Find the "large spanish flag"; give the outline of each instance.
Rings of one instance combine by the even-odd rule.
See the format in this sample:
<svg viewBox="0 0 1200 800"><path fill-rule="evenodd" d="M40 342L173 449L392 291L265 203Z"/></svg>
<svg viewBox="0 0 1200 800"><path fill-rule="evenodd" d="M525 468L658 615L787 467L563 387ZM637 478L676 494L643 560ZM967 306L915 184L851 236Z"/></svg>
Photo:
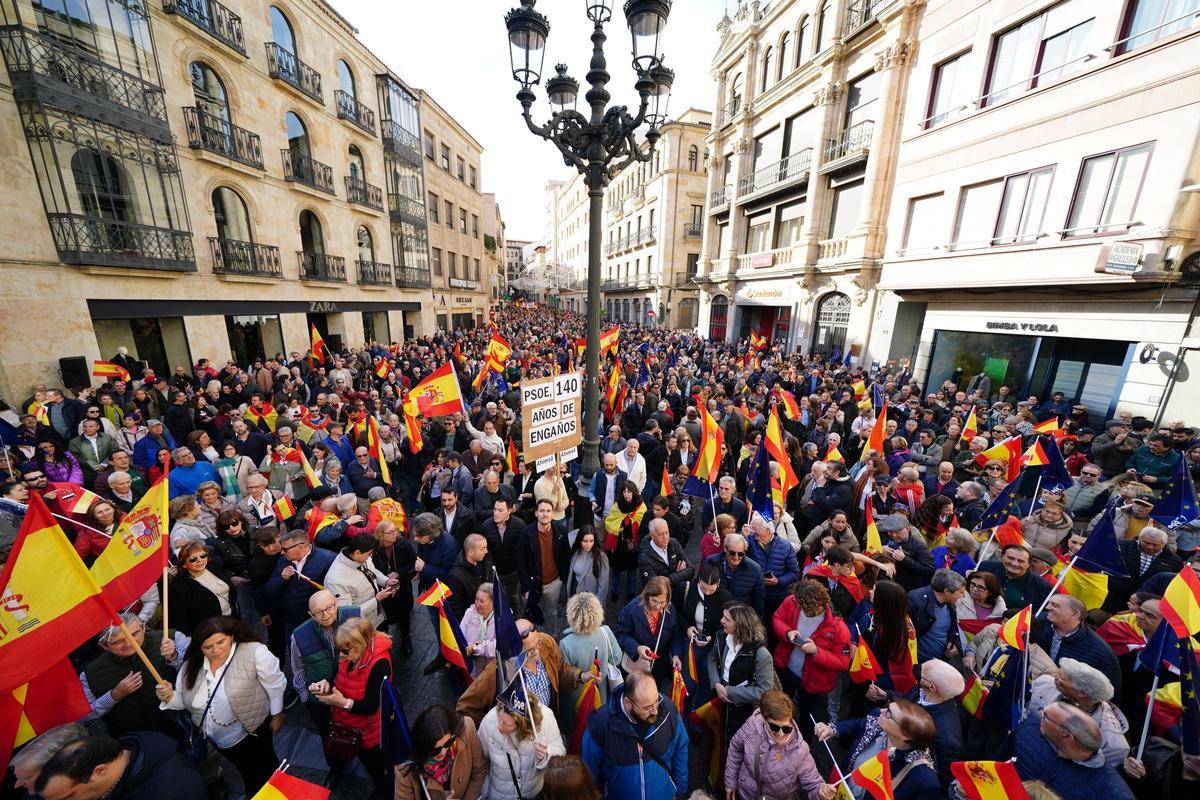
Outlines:
<svg viewBox="0 0 1200 800"><path fill-rule="evenodd" d="M327 347L322 337L314 325L310 325L311 333L311 344L310 349L313 357L323 364L326 364L326 359Z"/></svg>
<svg viewBox="0 0 1200 800"><path fill-rule="evenodd" d="M864 512L866 532L866 540L865 553L869 555L882 553L882 543L880 533L874 517L872 498L868 498L864 507Z"/></svg>
<svg viewBox="0 0 1200 800"><path fill-rule="evenodd" d="M726 747L724 731L725 719L723 703L718 696L712 699L692 712L689 718L690 722L706 733L709 741L708 758L709 762L707 776L711 785L716 786L722 785L724 768L724 759Z"/></svg>
<svg viewBox="0 0 1200 800"><path fill-rule="evenodd" d="M452 415L464 411L464 404L458 379L452 361L447 361L419 383L410 391L410 398L416 398L417 407L421 414L427 417Z"/></svg>
<svg viewBox="0 0 1200 800"><path fill-rule="evenodd" d="M28 510L0 580L0 692L9 692L28 682L111 622L116 616L101 595L101 589L88 571L39 495L30 494Z"/></svg>
<svg viewBox="0 0 1200 800"><path fill-rule="evenodd" d="M110 362L97 360L93 362L92 375L96 377L116 378L127 383L130 381L130 374L125 368L117 364Z"/></svg>
<svg viewBox="0 0 1200 800"><path fill-rule="evenodd" d="M24 684L0 695L0 774L6 769L12 751L53 727L80 720L92 712L83 690L77 672L68 658L62 657Z"/></svg>
<svg viewBox="0 0 1200 800"><path fill-rule="evenodd" d="M253 796L252 800L328 800L331 790L284 772L277 770L263 787Z"/></svg>
<svg viewBox="0 0 1200 800"><path fill-rule="evenodd" d="M721 448L724 438L723 430L707 411L704 405L700 403L699 408L701 425L700 444L698 451L693 475L712 484L716 483L719 476L722 457Z"/></svg>
<svg viewBox="0 0 1200 800"><path fill-rule="evenodd" d="M967 761L951 763L951 771L969 800L1027 800L1028 795L1013 763L1009 761Z"/></svg>
<svg viewBox="0 0 1200 800"><path fill-rule="evenodd" d="M621 372L620 364L618 363L613 365L612 371L610 373L606 390L606 397L608 401L611 412L614 416L621 411L617 408L619 384Z"/></svg>
<svg viewBox="0 0 1200 800"><path fill-rule="evenodd" d="M788 456L777 406L769 415L766 431L763 441L771 457L779 466L779 478L781 493L785 497L790 490L799 484L799 480Z"/></svg>
<svg viewBox="0 0 1200 800"><path fill-rule="evenodd" d="M1160 611L1180 639L1187 638L1200 632L1200 580L1189 566L1185 565L1179 574L1168 585L1160 604Z"/></svg>
<svg viewBox="0 0 1200 800"><path fill-rule="evenodd" d="M617 351L620 329L618 325L600 333L600 357L602 358L609 353L614 353Z"/></svg>
<svg viewBox="0 0 1200 800"><path fill-rule="evenodd" d="M511 356L512 350L511 345L501 336L497 333L493 333L486 350L485 356L492 359L496 364L497 371L502 368Z"/></svg>
<svg viewBox="0 0 1200 800"><path fill-rule="evenodd" d="M90 568L91 576L101 588L108 603L114 608L123 608L134 602L154 584L161 574L165 559L163 548L167 531L166 508L167 480L158 480L121 521L108 544Z"/></svg>
<svg viewBox="0 0 1200 800"><path fill-rule="evenodd" d="M893 790L891 769L888 757L888 748L884 748L873 758L863 763L855 772L850 775L850 780L862 788L876 800L893 800Z"/></svg>

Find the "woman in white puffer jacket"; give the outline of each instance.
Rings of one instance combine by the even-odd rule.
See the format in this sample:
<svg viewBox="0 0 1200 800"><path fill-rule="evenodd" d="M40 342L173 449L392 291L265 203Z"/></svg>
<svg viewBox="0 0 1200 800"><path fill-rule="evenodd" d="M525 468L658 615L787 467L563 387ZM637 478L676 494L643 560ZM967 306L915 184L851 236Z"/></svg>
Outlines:
<svg viewBox="0 0 1200 800"><path fill-rule="evenodd" d="M542 793L543 774L552 756L566 754L556 718L552 711L538 702L532 694L527 694L536 726L532 726L526 717L511 713L500 702L490 710L480 724L479 739L489 764L488 776L483 795L491 800L518 800L518 797L533 798ZM519 794L514 783L514 773L521 786Z"/></svg>

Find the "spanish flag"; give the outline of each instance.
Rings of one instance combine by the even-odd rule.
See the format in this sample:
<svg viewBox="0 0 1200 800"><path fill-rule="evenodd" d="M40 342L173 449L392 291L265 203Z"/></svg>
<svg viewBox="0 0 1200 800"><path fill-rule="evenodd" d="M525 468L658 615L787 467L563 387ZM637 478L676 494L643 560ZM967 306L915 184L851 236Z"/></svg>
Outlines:
<svg viewBox="0 0 1200 800"><path fill-rule="evenodd" d="M167 498L167 480L159 479L121 521L107 545L90 569L91 576L101 588L108 604L114 608L123 608L137 600L159 577L166 559L163 550L168 521L165 517Z"/></svg>
<svg viewBox="0 0 1200 800"><path fill-rule="evenodd" d="M708 751L709 766L707 776L711 785L716 786L723 785L724 759L726 747L724 731L724 705L718 696L712 699L691 713L689 720L706 734L709 742Z"/></svg>
<svg viewBox="0 0 1200 800"><path fill-rule="evenodd" d="M619 362L614 364L610 374L606 391L606 397L608 401L611 412L615 415L618 411L617 407L618 397L618 390L621 371Z"/></svg>
<svg viewBox="0 0 1200 800"><path fill-rule="evenodd" d="M409 531L408 518L403 506L400 502L392 498L385 497L373 502L368 510L367 525L372 530L381 521L385 520L393 522L399 530L407 534Z"/></svg>
<svg viewBox="0 0 1200 800"><path fill-rule="evenodd" d="M464 404L457 376L452 362L448 361L433 372L414 387L410 393L410 399L414 398L420 413L428 417L452 415L464 411Z"/></svg>
<svg viewBox="0 0 1200 800"><path fill-rule="evenodd" d="M418 417L419 413L414 399L410 397L404 401L403 410L405 424L410 452L416 455L423 447L423 437L420 422Z"/></svg>
<svg viewBox="0 0 1200 800"><path fill-rule="evenodd" d="M378 423L374 416L367 416L367 431L366 444L370 457L376 459L379 464L381 480L389 486L392 484L389 467L383 455Z"/></svg>
<svg viewBox="0 0 1200 800"><path fill-rule="evenodd" d="M576 755L580 754L582 749L582 739L588 723L591 713L601 707L601 701L598 681L594 680L582 682L582 687L575 706L575 726L567 749L568 753ZM598 677L601 675L598 648L589 671Z"/></svg>
<svg viewBox="0 0 1200 800"><path fill-rule="evenodd" d="M76 670L68 658L62 657L28 681L0 695L0 775L6 769L12 751L53 727L80 720L92 712L83 690Z"/></svg>
<svg viewBox="0 0 1200 800"><path fill-rule="evenodd" d="M497 370L502 369L504 365L511 357L512 349L511 345L501 336L497 333L493 333L485 352L485 358L493 361Z"/></svg>
<svg viewBox="0 0 1200 800"><path fill-rule="evenodd" d="M391 370L391 366L386 358L381 357L378 361L375 368L375 373L380 380L385 380Z"/></svg>
<svg viewBox="0 0 1200 800"><path fill-rule="evenodd" d="M618 345L620 329L618 325L600 333L600 357L602 358L609 353L616 353Z"/></svg>
<svg viewBox="0 0 1200 800"><path fill-rule="evenodd" d="M886 397L879 413L875 420L872 430L860 457L860 461L865 460L869 451L875 451L878 456L882 457L885 451L884 449L886 434L887 412L887 402Z"/></svg>
<svg viewBox="0 0 1200 800"><path fill-rule="evenodd" d="M1060 430L1060 426L1057 416L1038 425L1034 426L1033 430L1039 433L1048 434L1054 434Z"/></svg>
<svg viewBox="0 0 1200 800"><path fill-rule="evenodd" d="M758 350L765 349L767 345L766 337L754 331L751 331L750 336L750 346L752 350Z"/></svg>
<svg viewBox="0 0 1200 800"><path fill-rule="evenodd" d="M1012 761L966 761L950 763L951 771L969 800L1028 800L1028 795Z"/></svg>
<svg viewBox="0 0 1200 800"><path fill-rule="evenodd" d="M968 443L978 434L978 422L976 412L973 406L965 423L960 437L960 441L966 440Z"/></svg>
<svg viewBox="0 0 1200 800"><path fill-rule="evenodd" d="M687 656L686 662L688 678L695 685L698 681L698 667L696 659L695 646L695 640L689 637Z"/></svg>
<svg viewBox="0 0 1200 800"><path fill-rule="evenodd" d="M465 640L458 622L447 608L444 603L437 604L439 619L439 647L441 654L446 661L462 671L468 684L472 681L474 677L466 657L466 647Z"/></svg>
<svg viewBox="0 0 1200 800"><path fill-rule="evenodd" d="M662 474L659 494L667 498L675 492L670 481L667 467L664 463Z"/></svg>
<svg viewBox="0 0 1200 800"><path fill-rule="evenodd" d="M698 450L693 475L706 481L711 484L716 483L720 473L721 459L721 446L724 440L723 430L707 411L704 405L700 403L699 408L701 425L700 446Z"/></svg>
<svg viewBox="0 0 1200 800"><path fill-rule="evenodd" d="M1030 604L1008 620L1001 628L999 635L999 642L1021 651L1026 650L1026 641L1029 631L1030 621L1032 613L1032 607Z"/></svg>
<svg viewBox="0 0 1200 800"><path fill-rule="evenodd" d="M763 442L772 458L779 466L779 480L781 493L785 496L795 486L799 485L799 481L786 450L781 421L777 408L770 413Z"/></svg>
<svg viewBox="0 0 1200 800"><path fill-rule="evenodd" d="M73 650L117 616L102 596L100 587L84 565L39 495L30 495L27 512L0 580L0 597L4 598L0 611L0 692L10 692L38 676L49 665L66 658Z"/></svg>
<svg viewBox="0 0 1200 800"><path fill-rule="evenodd" d="M981 719L984 705L988 694L988 690L976 674L972 671L968 677L964 690L958 698L966 711L976 719Z"/></svg>
<svg viewBox="0 0 1200 800"><path fill-rule="evenodd" d="M1021 449L1022 439L1019 435L1008 438L976 455L975 462L980 466L984 466L990 460L997 460L1007 464L1007 480L1013 481L1019 473L1022 466L1023 455Z"/></svg>
<svg viewBox="0 0 1200 800"><path fill-rule="evenodd" d="M844 456L840 452L840 451L835 444L828 451L824 460L827 462L845 462Z"/></svg>
<svg viewBox="0 0 1200 800"><path fill-rule="evenodd" d="M614 551L619 540L621 530L628 521L631 528L633 543L637 545L639 538L639 531L640 523L646 512L646 506L644 502L639 502L638 506L631 512L625 513L620 510L618 503L614 502L604 522L606 536L605 549L610 552Z"/></svg>
<svg viewBox="0 0 1200 800"><path fill-rule="evenodd" d="M1118 657L1143 648L1146 644L1146 636L1137 624L1135 614L1130 612L1115 615L1103 623L1095 632L1110 646Z"/></svg>
<svg viewBox="0 0 1200 800"><path fill-rule="evenodd" d="M864 507L866 528L866 544L865 553L868 555L882 553L882 543L878 527L874 519L873 504L869 497Z"/></svg>
<svg viewBox="0 0 1200 800"><path fill-rule="evenodd" d="M1019 545L1024 543L1023 530L1020 520L1016 516L1009 515L1005 522L995 528L995 535L996 541L1001 549L1010 545Z"/></svg>
<svg viewBox="0 0 1200 800"><path fill-rule="evenodd" d="M1166 619L1179 638L1187 638L1200 632L1200 580L1189 566L1185 565L1181 571L1168 585L1160 604L1160 610L1164 619Z"/></svg>
<svg viewBox="0 0 1200 800"><path fill-rule="evenodd" d="M860 379L852 385L852 389L855 399L861 398L866 392L866 382Z"/></svg>
<svg viewBox="0 0 1200 800"><path fill-rule="evenodd" d="M670 691L670 699L678 711L682 714L684 709L684 703L688 694L686 686L680 669L676 668L673 672L672 685Z"/></svg>
<svg viewBox="0 0 1200 800"><path fill-rule="evenodd" d="M801 416L799 406L794 395L790 392L782 389L778 389L780 402L783 407L783 412L791 421L799 421Z"/></svg>
<svg viewBox="0 0 1200 800"><path fill-rule="evenodd" d="M872 682L883 673L883 669L860 632L852 661L849 668L849 678L856 683Z"/></svg>
<svg viewBox="0 0 1200 800"><path fill-rule="evenodd" d="M311 333L311 344L310 349L313 357L323 364L326 363L327 346L314 324L310 325Z"/></svg>
<svg viewBox="0 0 1200 800"><path fill-rule="evenodd" d="M115 378L127 383L130 381L130 374L125 368L117 364L110 362L97 360L93 362L92 375L96 377Z"/></svg>
<svg viewBox="0 0 1200 800"><path fill-rule="evenodd" d="M518 472L517 455L517 451L510 434L508 437L505 452L505 466L508 471L515 474Z"/></svg>
<svg viewBox="0 0 1200 800"><path fill-rule="evenodd" d="M326 527L339 521L337 514L324 512L316 507L311 507L307 513L307 534L310 542L315 542L315 538L318 533Z"/></svg>
<svg viewBox="0 0 1200 800"><path fill-rule="evenodd" d="M891 770L889 760L889 751L886 747L873 758L863 763L855 772L850 775L850 780L862 788L875 800L893 800L893 791Z"/></svg>
<svg viewBox="0 0 1200 800"><path fill-rule="evenodd" d="M295 505L290 498L285 495L274 502L272 509L279 520L285 521L294 516L296 512Z"/></svg>
<svg viewBox="0 0 1200 800"><path fill-rule="evenodd" d="M249 420L251 424L257 428L260 423L265 423L271 432L275 432L277 424L278 415L276 409L270 403L264 402L257 408L251 405L247 406L244 416Z"/></svg>
<svg viewBox="0 0 1200 800"><path fill-rule="evenodd" d="M428 589L417 597L417 603L424 606L434 607L443 604L446 599L450 597L453 593L450 588L440 581L440 579L435 579L435 583Z"/></svg>
<svg viewBox="0 0 1200 800"><path fill-rule="evenodd" d="M321 415L321 420L318 424L313 422L311 413L307 407L302 408L299 423L296 430L296 434L305 444L309 443L317 431L322 431L328 428L331 419L326 415Z"/></svg>
<svg viewBox="0 0 1200 800"><path fill-rule="evenodd" d="M277 770L263 787L253 796L252 800L328 800L331 790L304 780L282 771Z"/></svg>
<svg viewBox="0 0 1200 800"><path fill-rule="evenodd" d="M306 483L310 489L316 488L321 482L320 478L315 472L301 448L295 448L299 454L305 477ZM292 511L293 515L295 511L294 505Z"/></svg>
<svg viewBox="0 0 1200 800"><path fill-rule="evenodd" d="M1049 463L1044 449L1039 441L1035 441L1025 452L1022 457L1021 466L1041 466Z"/></svg>

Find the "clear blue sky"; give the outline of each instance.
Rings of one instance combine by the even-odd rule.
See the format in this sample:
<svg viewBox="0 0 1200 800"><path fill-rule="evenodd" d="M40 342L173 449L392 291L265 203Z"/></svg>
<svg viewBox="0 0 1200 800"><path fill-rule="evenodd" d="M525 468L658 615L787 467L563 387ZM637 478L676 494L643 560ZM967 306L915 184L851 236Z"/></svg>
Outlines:
<svg viewBox="0 0 1200 800"><path fill-rule="evenodd" d="M533 135L525 127L515 95L518 87L511 77L503 15L519 0L449 0L382 2L378 0L330 0L355 27L364 43L410 84L427 91L484 146L483 189L497 194L509 238L539 240L544 236L543 186L548 179L570 176L554 146ZM676 114L691 106L712 110L715 88L708 69L718 42L715 28L726 6L726 0L675 0L663 46L666 64L677 72L670 110ZM551 28L543 78L553 74L553 64L565 61L572 75L583 84L590 56L591 23L586 18L584 0L539 0L536 8L550 18ZM631 40L621 11L623 0L614 0L614 20L607 25L607 48L613 103L633 105L637 99L630 61ZM539 102L535 106L535 121L544 122L550 111L539 86Z"/></svg>

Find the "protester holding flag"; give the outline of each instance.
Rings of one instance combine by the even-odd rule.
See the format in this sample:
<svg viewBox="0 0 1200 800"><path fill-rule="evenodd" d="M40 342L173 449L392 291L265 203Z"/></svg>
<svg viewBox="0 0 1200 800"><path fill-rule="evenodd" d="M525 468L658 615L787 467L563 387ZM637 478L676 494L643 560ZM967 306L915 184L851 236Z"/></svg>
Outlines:
<svg viewBox="0 0 1200 800"><path fill-rule="evenodd" d="M579 592L568 599L566 609L567 629L559 644L563 664L577 668L582 673L592 670L595 661L599 660L600 680L594 681L600 706L608 702L611 692L619 682L614 685L613 676L621 676L616 670L621 666L623 652L615 634L604 621L604 609L597 595L590 592ZM564 689L559 706L559 718L562 729L569 732L575 730L578 702L586 684L581 684L578 688Z"/></svg>
<svg viewBox="0 0 1200 800"><path fill-rule="evenodd" d="M672 588L667 578L656 575L647 581L640 595L625 605L618 616L615 632L624 656L622 664L626 671L651 672L660 685L664 685L670 678L673 665L678 665L678 656L672 657L672 645L679 622L679 614L671 603Z"/></svg>
<svg viewBox="0 0 1200 800"><path fill-rule="evenodd" d="M1100 728L1088 713L1066 702L1056 701L1048 704L1038 713L1030 713L1013 734L1012 750L1018 774L1025 780L1039 780L1064 800L1092 800L1101 797L1111 800L1132 800L1133 794L1115 771L1115 765L1104 763L1101 753L1103 742Z"/></svg>
<svg viewBox="0 0 1200 800"><path fill-rule="evenodd" d="M165 681L157 686L156 693L162 708L186 711L191 720L204 736L240 773L247 795L251 796L267 782L279 762L271 737L283 727L283 696L287 681L280 669L278 661L243 622L227 616L216 616L205 620L195 627L185 660L173 686Z"/></svg>
<svg viewBox="0 0 1200 800"><path fill-rule="evenodd" d="M551 757L565 755L566 751L555 715L551 709L542 705L535 696L526 696L526 703L523 709L509 708L502 697L481 722L478 735L488 766L488 776L483 795L490 800L520 800L536 798L541 794L543 775Z"/></svg>
<svg viewBox="0 0 1200 800"><path fill-rule="evenodd" d="M412 726L412 761L395 770L395 800L481 800L489 771L488 761L472 718L462 716L444 705L436 704L428 707L417 716Z"/></svg>
<svg viewBox="0 0 1200 800"><path fill-rule="evenodd" d="M906 699L897 699L863 718L844 720L832 726L819 722L814 733L818 740L827 741L836 736L844 743L853 742L849 747L848 768L840 770L844 776L857 771L882 754L890 771L891 797L895 800L919 800L940 796L940 786L934 766L935 759L931 749L936 732L932 718L924 708ZM869 796L856 791L855 797Z"/></svg>
<svg viewBox="0 0 1200 800"><path fill-rule="evenodd" d="M809 748L796 723L794 706L787 694L777 689L764 692L755 711L730 741L724 776L725 797L740 800L760 800L764 797L791 798L803 797L807 800L835 800L838 788L823 781Z"/></svg>

